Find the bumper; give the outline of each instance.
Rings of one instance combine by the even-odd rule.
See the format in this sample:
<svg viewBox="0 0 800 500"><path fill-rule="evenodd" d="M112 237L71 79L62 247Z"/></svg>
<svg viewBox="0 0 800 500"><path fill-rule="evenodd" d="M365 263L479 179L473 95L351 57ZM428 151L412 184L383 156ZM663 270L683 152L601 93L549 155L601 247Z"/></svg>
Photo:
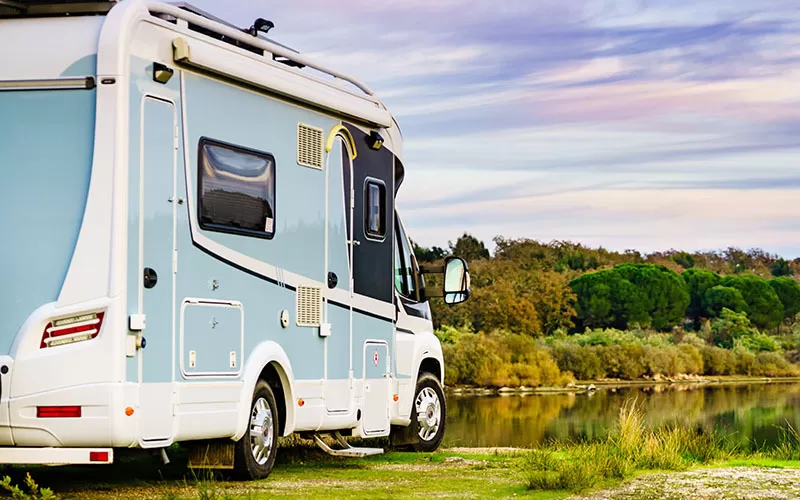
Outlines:
<svg viewBox="0 0 800 500"><path fill-rule="evenodd" d="M109 448L52 448L48 447L42 448L0 447L0 464L31 464L54 465L81 464L109 464L113 462L113 449Z"/></svg>

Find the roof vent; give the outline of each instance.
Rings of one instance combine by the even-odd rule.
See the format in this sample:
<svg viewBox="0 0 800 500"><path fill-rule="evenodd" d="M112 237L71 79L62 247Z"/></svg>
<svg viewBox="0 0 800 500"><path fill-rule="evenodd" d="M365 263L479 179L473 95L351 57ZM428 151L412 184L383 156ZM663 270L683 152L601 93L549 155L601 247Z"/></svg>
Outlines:
<svg viewBox="0 0 800 500"><path fill-rule="evenodd" d="M298 123L297 132L297 162L299 165L322 170L323 166L323 129L307 125L302 123Z"/></svg>

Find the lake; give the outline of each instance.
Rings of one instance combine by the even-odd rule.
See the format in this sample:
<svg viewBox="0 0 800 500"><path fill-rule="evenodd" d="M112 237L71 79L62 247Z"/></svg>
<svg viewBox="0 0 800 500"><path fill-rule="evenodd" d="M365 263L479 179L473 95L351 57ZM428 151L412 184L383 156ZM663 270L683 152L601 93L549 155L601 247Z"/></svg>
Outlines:
<svg viewBox="0 0 800 500"><path fill-rule="evenodd" d="M447 395L447 425L443 447L530 447L551 439L589 440L603 438L616 422L620 407L627 401L635 399L646 414L646 422L652 426L675 424L719 430L737 443L774 444L780 440L782 431L789 425L800 430L800 383L791 383L708 385L691 384L679 385L660 385L644 387L602 388L596 392L579 394L556 393L498 396Z"/></svg>

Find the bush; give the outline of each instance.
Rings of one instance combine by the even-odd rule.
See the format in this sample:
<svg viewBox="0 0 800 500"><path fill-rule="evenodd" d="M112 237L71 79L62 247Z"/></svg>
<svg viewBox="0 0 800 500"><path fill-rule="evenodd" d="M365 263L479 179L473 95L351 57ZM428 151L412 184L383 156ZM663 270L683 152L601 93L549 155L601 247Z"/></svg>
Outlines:
<svg viewBox="0 0 800 500"><path fill-rule="evenodd" d="M757 375L773 377L798 375L798 371L796 367L791 365L784 357L777 353L771 352L761 352L756 357L756 365Z"/></svg>
<svg viewBox="0 0 800 500"><path fill-rule="evenodd" d="M526 386L557 385L565 381L558 366L547 350L538 345L537 341L531 337L503 332L481 333L472 333L467 330L462 330L455 336L452 331L440 331L436 333L453 341L449 343L444 343L442 347L446 366L445 375L447 384L465 384L492 387L508 386L513 387Z"/></svg>
<svg viewBox="0 0 800 500"><path fill-rule="evenodd" d="M733 347L735 340L744 337L752 336L758 333L757 330L752 327L746 314L735 312L729 309L723 309L719 318L715 319L711 323L711 336L708 340L713 344L717 346L729 349Z"/></svg>
<svg viewBox="0 0 800 500"><path fill-rule="evenodd" d="M736 367L736 359L733 351L713 346L704 346L700 351L703 359L704 375L729 375L735 373Z"/></svg>

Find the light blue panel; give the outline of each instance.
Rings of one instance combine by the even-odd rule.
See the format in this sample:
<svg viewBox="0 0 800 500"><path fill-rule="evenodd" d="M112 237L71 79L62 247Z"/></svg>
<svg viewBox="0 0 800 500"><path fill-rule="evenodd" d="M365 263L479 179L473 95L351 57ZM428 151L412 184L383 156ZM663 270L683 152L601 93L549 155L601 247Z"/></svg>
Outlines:
<svg viewBox="0 0 800 500"><path fill-rule="evenodd" d="M289 271L324 282L324 185L324 171L297 166L297 125L299 121L329 131L337 122L330 118L259 94L199 76L187 75L185 89L189 120L187 149L192 167L191 187L197 188L197 145L202 136L273 154L276 161L276 232L272 240L204 230L205 235L234 250Z"/></svg>
<svg viewBox="0 0 800 500"><path fill-rule="evenodd" d="M149 172L145 177L145 251L149 253L143 265L156 269L159 278L156 287L144 291L147 326L143 334L149 343L144 352L143 380L147 382L162 382L171 380L172 325L171 264L172 232L172 204L167 201L172 194L173 136L173 112L168 104L150 100L145 108L145 155L145 165ZM150 94L178 103L179 79L175 76L165 85L152 81L152 62L132 57L129 109L129 143L128 188L129 192L127 290L128 314L138 312L138 285L142 271L139 267L139 189L141 108L145 94ZM127 358L125 378L129 381L138 381L138 358ZM182 172L182 150L179 142L178 169Z"/></svg>
<svg viewBox="0 0 800 500"><path fill-rule="evenodd" d="M378 379L383 378L387 371L388 346L385 344L374 344L368 343L364 352L365 374L365 379Z"/></svg>
<svg viewBox="0 0 800 500"><path fill-rule="evenodd" d="M367 340L380 340L385 341L390 344L393 332L393 323L389 321L381 320L374 317L356 312L353 313L353 348L354 376L359 379L362 375L364 356L364 345Z"/></svg>
<svg viewBox="0 0 800 500"><path fill-rule="evenodd" d="M328 162L329 169L328 208L329 217L328 222L329 241L328 258L329 271L336 273L338 280L338 288L349 290L349 262L348 264L346 215L344 207L344 193L342 163L342 141L337 141L336 146L331 150Z"/></svg>
<svg viewBox="0 0 800 500"><path fill-rule="evenodd" d="M188 373L229 373L239 371L241 364L242 310L237 307L203 304L191 304L186 306L183 315L184 344L183 359L184 371ZM190 351L195 351L195 367L190 366ZM231 366L231 351L236 353L235 366Z"/></svg>
<svg viewBox="0 0 800 500"><path fill-rule="evenodd" d="M350 313L349 309L328 304L328 320L332 327L331 335L327 339L328 345L327 349L328 353L328 379L346 379L349 377L350 361Z"/></svg>
<svg viewBox="0 0 800 500"><path fill-rule="evenodd" d="M170 366L172 355L173 320L172 313L173 209L174 203L170 201L173 195L174 133L174 108L169 103L145 97L143 109L144 123L144 183L143 209L144 229L142 267L155 270L158 277L156 286L143 289L143 311L147 318L147 326L144 334L147 341L143 365L143 382L163 382L164 366Z"/></svg>
<svg viewBox="0 0 800 500"><path fill-rule="evenodd" d="M186 198L187 187L195 194L197 186L197 143L204 136L273 154L276 160L276 236L271 240L207 231L204 235L230 248L276 266L320 281L324 280L324 172L298 166L296 162L296 126L299 121L329 130L335 122L330 118L253 93L196 76L186 75L187 124L190 179L185 179L183 170L179 173L178 197ZM177 298L179 302L185 297L239 301L243 304L245 332L245 358L259 343L270 340L279 343L288 355L296 379L321 379L324 375L324 342L316 328L295 326L295 292L224 262L221 256L213 256L193 244L190 231L188 203L179 207L177 223L178 251ZM290 313L289 327L281 328L279 319L282 309Z"/></svg>
<svg viewBox="0 0 800 500"><path fill-rule="evenodd" d="M3 180L0 184L0 232L4 241L0 248L0 259L3 263L3 285L0 297L0 354L7 354L20 327L35 309L58 298L78 237L86 203L92 164L96 98L95 90L61 90L57 91L38 91L0 92L0 169L3 173Z"/></svg>

